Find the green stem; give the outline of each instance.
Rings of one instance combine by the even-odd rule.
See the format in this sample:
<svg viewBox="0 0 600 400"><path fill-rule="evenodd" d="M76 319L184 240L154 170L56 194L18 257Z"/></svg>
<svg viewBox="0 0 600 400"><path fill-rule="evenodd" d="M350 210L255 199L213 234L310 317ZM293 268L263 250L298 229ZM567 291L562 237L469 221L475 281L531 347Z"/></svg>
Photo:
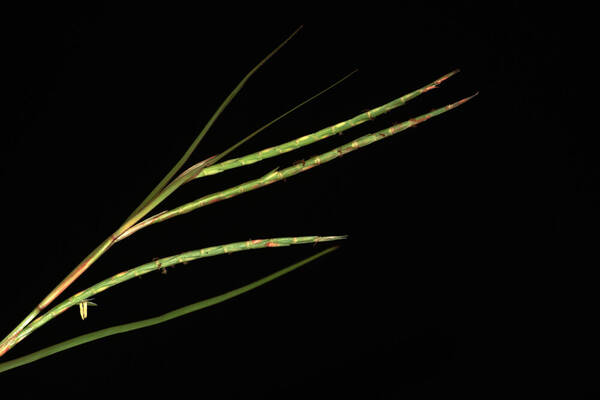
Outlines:
<svg viewBox="0 0 600 400"><path fill-rule="evenodd" d="M68 349L87 343L106 337L131 331L159 324L185 315L220 303L257 288L290 272L308 263L337 249L339 247L331 247L290 266L244 286L225 293L172 311L156 317L130 323L115 326L79 336L35 352L0 364L0 373L38 360Z"/></svg>

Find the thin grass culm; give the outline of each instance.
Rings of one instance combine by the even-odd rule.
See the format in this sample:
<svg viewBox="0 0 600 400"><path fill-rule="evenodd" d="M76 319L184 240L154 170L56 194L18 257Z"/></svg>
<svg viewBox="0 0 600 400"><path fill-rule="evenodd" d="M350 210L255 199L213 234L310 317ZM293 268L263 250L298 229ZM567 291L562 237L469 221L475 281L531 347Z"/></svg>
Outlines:
<svg viewBox="0 0 600 400"><path fill-rule="evenodd" d="M415 98L434 89L459 71L455 70L442 76L422 87L380 106L296 139L239 157L223 160L226 156L265 129L284 117L343 82L357 71L351 72L328 87L300 103L228 148L180 172L213 124L254 73L299 32L300 27L250 70L220 105L181 158L124 222L86 257L11 331L0 341L0 357L37 330L72 307L80 306L82 318L86 318L90 299L112 287L139 276L193 260L241 251L297 245L340 241L346 238L344 234L285 237L241 241L193 250L149 262L123 271L74 294L53 307L49 306L98 259L115 244L140 230L209 205L244 194L299 174L418 125L464 104L478 93L384 129L375 131L316 155L300 163L276 170L226 189L207 195L177 207L150 215L152 211L181 186L206 176L249 165L290 152L332 137L344 131L370 121L403 105ZM22 357L0 363L0 373L91 341L165 322L221 302L257 288L333 251L337 246L326 249L263 278L218 296L210 298L153 318L111 327L73 338Z"/></svg>

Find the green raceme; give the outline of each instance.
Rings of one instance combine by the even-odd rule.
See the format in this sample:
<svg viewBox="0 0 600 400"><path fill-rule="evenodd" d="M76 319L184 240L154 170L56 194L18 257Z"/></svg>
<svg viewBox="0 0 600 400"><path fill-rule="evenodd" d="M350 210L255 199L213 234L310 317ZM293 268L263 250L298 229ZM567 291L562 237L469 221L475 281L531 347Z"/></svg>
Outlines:
<svg viewBox="0 0 600 400"><path fill-rule="evenodd" d="M0 363L0 373L18 367L83 344L107 337L140 329L156 325L223 302L255 289L286 274L331 252L339 248L334 246L319 252L296 263L244 286L214 297L191 304L156 317L103 329L76 337L24 356L6 362Z"/></svg>
<svg viewBox="0 0 600 400"><path fill-rule="evenodd" d="M72 296L56 306L32 322L16 336L16 344L36 330L68 309L95 295L121 283L148 273L203 258L249 250L265 248L271 248L301 244L326 242L344 239L346 236L306 236L302 237L293 237L251 240L210 247L186 252L172 256L162 258L119 273L90 287Z"/></svg>
<svg viewBox="0 0 600 400"><path fill-rule="evenodd" d="M273 171L260 178L252 180L225 190L205 196L197 200L188 203L169 211L164 211L137 224L121 235L117 240L121 240L142 229L149 226L195 210L208 205L240 195L285 179L335 159L356 150L417 125L463 104L475 96L471 96L454 103L385 129L361 137L327 152L279 171Z"/></svg>
<svg viewBox="0 0 600 400"><path fill-rule="evenodd" d="M231 169L255 163L259 161L280 155L297 149L343 132L406 104L409 101L430 90L435 88L444 81L460 71L454 70L431 83L421 88L376 108L362 113L352 118L320 130L312 134L306 135L286 143L259 151L243 157L236 158L207 167L196 173L194 178L212 175Z"/></svg>

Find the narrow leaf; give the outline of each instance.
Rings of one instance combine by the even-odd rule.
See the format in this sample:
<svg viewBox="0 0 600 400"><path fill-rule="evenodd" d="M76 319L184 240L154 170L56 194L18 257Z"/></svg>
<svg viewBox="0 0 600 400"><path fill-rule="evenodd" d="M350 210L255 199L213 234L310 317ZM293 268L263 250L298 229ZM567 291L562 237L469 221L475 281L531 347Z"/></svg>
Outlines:
<svg viewBox="0 0 600 400"><path fill-rule="evenodd" d="M175 165L136 209L132 213L127 219L131 219L165 187L171 179L182 167L188 159L217 119L254 73L267 61L283 47L291 38L295 36L302 27L301 26L264 58L249 72L245 76L227 97L215 112L181 158Z"/></svg>

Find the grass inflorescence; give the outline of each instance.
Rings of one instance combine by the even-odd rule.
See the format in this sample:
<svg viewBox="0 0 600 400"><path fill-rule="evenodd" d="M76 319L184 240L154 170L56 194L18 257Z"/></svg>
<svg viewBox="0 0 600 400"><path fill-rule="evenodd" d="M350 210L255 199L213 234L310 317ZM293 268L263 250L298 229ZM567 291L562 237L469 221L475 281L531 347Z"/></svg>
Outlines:
<svg viewBox="0 0 600 400"><path fill-rule="evenodd" d="M255 72L298 32L300 27L255 66L224 100L181 158L159 183L120 226L73 269L0 343L0 357L36 330L74 306L81 306L87 317L87 306L91 297L135 277L197 259L247 250L343 240L345 235L284 237L236 242L186 252L155 260L119 273L73 295L48 310L49 305L116 243L147 227L196 210L203 207L258 189L309 170L373 143L385 139L458 107L471 99L474 95L378 131L366 134L347 143L284 168L274 170L264 175L229 188L205 196L177 207L148 216L163 201L183 185L206 176L215 175L228 170L249 165L296 150L331 137L352 128L372 120L405 104L409 101L436 88L459 71L455 70L414 91L348 119L295 139L251 154L222 161L228 154L277 121L349 78L355 71L266 124L226 150L193 165L184 171L180 171L216 120ZM334 246L256 281L218 296L210 298L153 318L108 328L73 338L58 344L0 364L0 373L93 340L150 326L170 320L224 301L254 289L334 250Z"/></svg>

